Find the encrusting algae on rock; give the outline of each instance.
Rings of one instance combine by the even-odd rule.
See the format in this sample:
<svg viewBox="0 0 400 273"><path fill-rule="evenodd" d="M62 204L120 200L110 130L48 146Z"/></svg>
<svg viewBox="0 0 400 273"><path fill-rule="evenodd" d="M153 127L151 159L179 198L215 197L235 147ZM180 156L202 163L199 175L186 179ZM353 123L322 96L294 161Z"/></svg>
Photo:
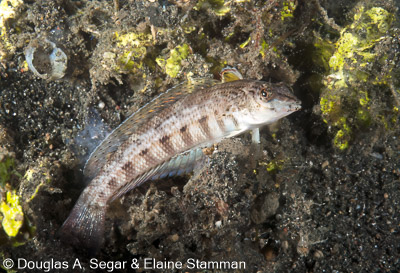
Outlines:
<svg viewBox="0 0 400 273"><path fill-rule="evenodd" d="M20 15L19 12L20 8L24 5L22 0L1 0L0 3L0 61L2 60L10 54L12 54L16 49L15 47L9 39L8 34L9 30L10 30L7 24L7 20L16 18Z"/></svg>
<svg viewBox="0 0 400 273"><path fill-rule="evenodd" d="M24 216L20 202L20 197L16 194L14 189L14 191L8 191L6 195L6 200L0 204L0 212L3 216L2 222L2 226L7 235L11 237L15 237L18 233L23 224L23 220Z"/></svg>
<svg viewBox="0 0 400 273"><path fill-rule="evenodd" d="M122 54L117 57L118 61L115 67L116 71L128 71L132 73L137 73L139 69L143 67L143 60L147 53L147 46L153 45L153 42L151 34L130 32L123 34L118 33L120 32L115 32L115 37L116 47L119 49L118 52L122 51Z"/></svg>
<svg viewBox="0 0 400 273"><path fill-rule="evenodd" d="M173 78L177 77L177 76L181 69L181 62L185 59L187 58L191 51L190 47L188 44L184 44L180 46L178 46L170 51L170 57L166 60L159 56L156 60L157 64L164 69L166 74Z"/></svg>
<svg viewBox="0 0 400 273"><path fill-rule="evenodd" d="M347 149L355 131L374 124L382 124L382 118L387 121L394 113L388 113L386 104L380 105L385 98L383 94L388 90L392 75L392 71L399 56L387 56L388 46L392 46L389 42L396 33L392 26L395 15L380 7L367 7L363 4L359 4L354 9L353 22L341 30L339 38L335 44L335 49L329 59L325 57L332 49L328 42L321 41L317 43L320 52L326 51L319 56L326 59L329 73L323 81L324 88L320 98L320 108L324 122L331 126L334 136L333 143L335 147L341 150ZM384 89L379 92L372 91L378 89Z"/></svg>
<svg viewBox="0 0 400 273"><path fill-rule="evenodd" d="M16 173L14 169L14 161L13 157L6 155L0 154L2 158L0 161L0 189L1 195L0 214L2 226L5 233L10 237L15 237L18 233L23 224L24 214L20 202L20 196L16 194L16 191L11 189L9 183L12 175Z"/></svg>
<svg viewBox="0 0 400 273"><path fill-rule="evenodd" d="M210 9L215 15L219 16L223 16L230 12L229 1L221 0L201 0L196 4L197 5L193 8L198 10L203 9Z"/></svg>

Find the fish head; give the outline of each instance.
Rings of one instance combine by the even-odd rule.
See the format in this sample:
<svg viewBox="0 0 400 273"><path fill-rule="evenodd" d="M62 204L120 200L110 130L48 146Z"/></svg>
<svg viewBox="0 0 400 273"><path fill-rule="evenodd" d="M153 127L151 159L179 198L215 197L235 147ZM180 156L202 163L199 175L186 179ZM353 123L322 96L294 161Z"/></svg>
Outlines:
<svg viewBox="0 0 400 273"><path fill-rule="evenodd" d="M301 102L291 91L290 87L289 87L283 83L271 83L259 81L255 81L246 88L249 96L249 101L252 105L248 108L249 110L247 121L249 125L254 126L272 123L290 114L301 109Z"/></svg>

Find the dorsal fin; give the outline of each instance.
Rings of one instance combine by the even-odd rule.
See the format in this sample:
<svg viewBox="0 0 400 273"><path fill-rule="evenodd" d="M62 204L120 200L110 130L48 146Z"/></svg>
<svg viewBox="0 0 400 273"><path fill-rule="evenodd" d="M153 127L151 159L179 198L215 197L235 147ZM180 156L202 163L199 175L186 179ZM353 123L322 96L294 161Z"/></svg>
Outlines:
<svg viewBox="0 0 400 273"><path fill-rule="evenodd" d="M168 90L152 100L134 113L109 134L92 153L86 163L84 169L84 176L88 179L93 179L101 169L107 161L107 160L118 148L121 144L138 131L138 129L150 119L175 102L185 97L189 94L220 83L219 81L207 78L199 79L194 78L184 82Z"/></svg>
<svg viewBox="0 0 400 273"><path fill-rule="evenodd" d="M228 66L224 68L223 68L220 73L221 81L224 82L230 82L240 80L244 79L243 78L243 77L239 71L236 68Z"/></svg>

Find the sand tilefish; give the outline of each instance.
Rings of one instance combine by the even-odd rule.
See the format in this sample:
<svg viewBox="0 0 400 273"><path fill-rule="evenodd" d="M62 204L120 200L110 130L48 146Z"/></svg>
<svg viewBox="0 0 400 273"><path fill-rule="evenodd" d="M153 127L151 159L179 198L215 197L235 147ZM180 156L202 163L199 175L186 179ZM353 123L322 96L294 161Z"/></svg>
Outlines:
<svg viewBox="0 0 400 273"><path fill-rule="evenodd" d="M224 82L211 79L191 79L174 87L157 97L133 114L106 137L94 151L86 163L83 174L90 182L81 194L72 211L59 231L64 240L73 244L91 249L99 249L102 243L106 211L109 204L122 195L145 182L188 173L204 158L203 149L226 138L236 136L247 131L253 130L253 140L257 142L259 137L258 128L274 122L300 109L300 101L293 95L288 86L282 83L272 83L255 80L244 80L236 70L226 69L222 73Z"/></svg>

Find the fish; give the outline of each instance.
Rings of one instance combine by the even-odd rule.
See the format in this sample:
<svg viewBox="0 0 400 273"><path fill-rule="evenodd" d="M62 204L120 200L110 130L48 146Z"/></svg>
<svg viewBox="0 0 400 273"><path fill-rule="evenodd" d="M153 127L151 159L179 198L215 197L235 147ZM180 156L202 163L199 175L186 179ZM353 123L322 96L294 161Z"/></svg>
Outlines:
<svg viewBox="0 0 400 273"><path fill-rule="evenodd" d="M223 81L205 78L192 78L168 90L157 97L134 113L109 134L91 154L85 165L83 174L90 182L82 192L70 214L60 229L60 235L63 240L75 246L83 247L95 252L101 247L103 240L105 218L108 205L121 196L145 182L189 173L205 159L203 149L219 142L223 139L233 137L248 131L254 131L253 141L257 142L259 128L276 121L300 109L301 103L286 84L244 79L238 72L229 69L221 72Z"/></svg>

